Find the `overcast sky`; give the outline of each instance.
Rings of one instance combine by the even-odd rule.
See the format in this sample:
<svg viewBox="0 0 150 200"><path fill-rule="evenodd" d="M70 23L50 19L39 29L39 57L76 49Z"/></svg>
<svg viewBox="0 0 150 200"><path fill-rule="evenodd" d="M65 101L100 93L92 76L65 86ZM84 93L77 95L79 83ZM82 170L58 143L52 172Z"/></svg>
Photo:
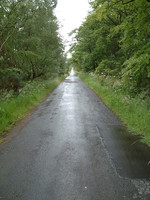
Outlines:
<svg viewBox="0 0 150 200"><path fill-rule="evenodd" d="M66 50L67 51L69 47L67 46L70 44L66 42L71 40L71 38L69 38L68 33L69 33L74 29L79 27L84 19L87 15L89 10L89 5L88 0L58 0L58 2L57 6L55 10L55 13L60 23L60 32L62 37L66 44L67 45Z"/></svg>

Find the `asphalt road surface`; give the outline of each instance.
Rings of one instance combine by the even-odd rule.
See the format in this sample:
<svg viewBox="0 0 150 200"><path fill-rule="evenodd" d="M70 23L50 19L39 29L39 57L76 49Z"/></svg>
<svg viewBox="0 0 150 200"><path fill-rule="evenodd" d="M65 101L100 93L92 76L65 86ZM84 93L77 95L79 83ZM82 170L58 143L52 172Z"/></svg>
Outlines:
<svg viewBox="0 0 150 200"><path fill-rule="evenodd" d="M128 146L121 142L124 138L117 135L124 135L125 129L121 122L85 84L76 76L73 73L51 93L43 103L38 106L36 110L29 115L11 131L8 138L13 137L0 146L0 200L93 200L111 200L150 199L150 183L148 179L149 173L148 169L144 167L143 154L140 158L136 157L138 153L127 152L131 145Z"/></svg>

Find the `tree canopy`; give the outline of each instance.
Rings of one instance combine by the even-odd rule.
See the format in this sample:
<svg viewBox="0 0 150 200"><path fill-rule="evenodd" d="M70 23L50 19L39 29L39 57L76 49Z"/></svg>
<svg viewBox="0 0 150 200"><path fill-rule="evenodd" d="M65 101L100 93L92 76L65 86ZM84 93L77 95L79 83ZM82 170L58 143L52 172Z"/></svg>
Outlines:
<svg viewBox="0 0 150 200"><path fill-rule="evenodd" d="M90 3L92 7L92 12L88 16L85 21L76 32L75 40L76 40L70 50L72 53L72 58L71 60L74 66L80 70L88 72L95 72L100 75L105 73L105 76L114 76L122 80L126 84L130 84L130 89L138 92L144 89L150 92L150 25L149 27L150 19L150 5L149 1L145 0L91 0Z"/></svg>
<svg viewBox="0 0 150 200"><path fill-rule="evenodd" d="M53 11L57 4L57 0L4 0L0 1L0 21L1 19L0 28L0 89L12 89L17 90L21 85L23 81L32 80L40 76L50 76L53 74L58 74L63 73L65 65L66 59L64 55L64 48L60 37L58 33L58 23Z"/></svg>

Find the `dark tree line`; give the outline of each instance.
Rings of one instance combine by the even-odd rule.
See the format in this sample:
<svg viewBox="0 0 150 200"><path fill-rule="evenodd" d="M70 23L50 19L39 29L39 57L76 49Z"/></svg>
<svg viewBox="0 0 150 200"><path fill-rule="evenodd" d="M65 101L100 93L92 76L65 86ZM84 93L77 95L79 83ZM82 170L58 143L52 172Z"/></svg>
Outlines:
<svg viewBox="0 0 150 200"><path fill-rule="evenodd" d="M42 77L46 78L55 74L60 74L64 72L66 61L64 54L64 50L61 39L58 33L58 23L53 11L57 4L56 0L14 0L1 0L0 3L0 64L0 89L11 89L18 90L18 88L22 86L23 82L34 79L38 77Z"/></svg>

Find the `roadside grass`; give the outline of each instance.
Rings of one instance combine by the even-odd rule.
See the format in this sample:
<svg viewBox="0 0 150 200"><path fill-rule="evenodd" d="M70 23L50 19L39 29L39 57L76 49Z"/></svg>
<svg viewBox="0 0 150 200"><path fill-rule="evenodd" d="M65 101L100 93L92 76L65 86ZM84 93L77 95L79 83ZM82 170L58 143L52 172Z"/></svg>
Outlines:
<svg viewBox="0 0 150 200"><path fill-rule="evenodd" d="M99 79L94 74L90 74L78 73L79 77L93 90L98 94L98 95L113 112L118 116L119 116L123 123L127 126L129 131L133 134L141 135L142 137L141 141L146 144L150 146L150 100L149 98L143 99L140 95L133 98L126 94L121 90L117 87L115 88L110 80L106 80L105 83Z"/></svg>
<svg viewBox="0 0 150 200"><path fill-rule="evenodd" d="M26 115L28 111L40 103L44 98L48 94L55 88L56 88L65 77L61 76L63 77L56 78L52 80L37 80L32 82L28 82L22 90L20 90L18 94L14 94L11 90L8 94L8 92L0 91L0 138L0 142L2 142L5 135L6 131L10 130L15 123Z"/></svg>

